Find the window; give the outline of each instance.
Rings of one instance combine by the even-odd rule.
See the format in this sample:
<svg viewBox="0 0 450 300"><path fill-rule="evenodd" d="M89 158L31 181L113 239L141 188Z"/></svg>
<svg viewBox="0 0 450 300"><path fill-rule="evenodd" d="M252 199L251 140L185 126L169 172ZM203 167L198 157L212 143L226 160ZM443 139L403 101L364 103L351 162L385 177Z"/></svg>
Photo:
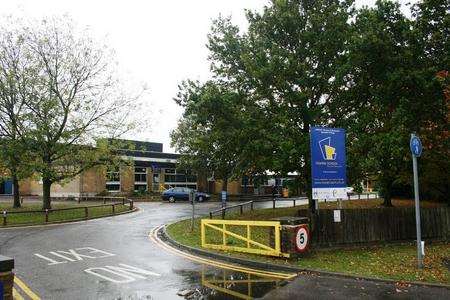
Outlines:
<svg viewBox="0 0 450 300"><path fill-rule="evenodd" d="M119 192L121 187L120 184L120 171L119 167L110 167L112 168L108 168L106 175L106 190L112 192Z"/></svg>
<svg viewBox="0 0 450 300"><path fill-rule="evenodd" d="M107 172L107 181L114 182L120 182L120 173L119 168L112 168L114 169L109 169Z"/></svg>
<svg viewBox="0 0 450 300"><path fill-rule="evenodd" d="M141 182L146 183L147 181L147 175L146 168L135 168L135 182Z"/></svg>
<svg viewBox="0 0 450 300"><path fill-rule="evenodd" d="M147 189L147 171L145 167L135 167L134 171L135 181L134 187L134 191L138 192L139 191L146 191Z"/></svg>
<svg viewBox="0 0 450 300"><path fill-rule="evenodd" d="M197 176L190 171L191 170L187 170L175 169L171 168L169 169L165 169L165 183L167 186L178 187L189 187L195 189L197 188Z"/></svg>

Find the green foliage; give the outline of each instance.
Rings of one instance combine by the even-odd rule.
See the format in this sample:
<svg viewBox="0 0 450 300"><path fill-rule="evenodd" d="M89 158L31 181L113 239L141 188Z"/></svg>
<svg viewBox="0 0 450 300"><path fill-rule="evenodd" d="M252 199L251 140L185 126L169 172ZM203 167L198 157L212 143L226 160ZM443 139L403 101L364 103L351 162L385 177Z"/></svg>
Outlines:
<svg viewBox="0 0 450 300"><path fill-rule="evenodd" d="M185 108L183 118L179 121L178 128L171 134L172 144L183 156L180 160L180 166L192 168L200 173L211 172L216 179L221 179L225 182L239 173L239 166L242 162L239 156L243 129L245 128L244 115L240 110L242 106L242 98L240 94L230 89L227 85L210 81L202 85L188 80L180 87L180 91L176 99L177 103Z"/></svg>

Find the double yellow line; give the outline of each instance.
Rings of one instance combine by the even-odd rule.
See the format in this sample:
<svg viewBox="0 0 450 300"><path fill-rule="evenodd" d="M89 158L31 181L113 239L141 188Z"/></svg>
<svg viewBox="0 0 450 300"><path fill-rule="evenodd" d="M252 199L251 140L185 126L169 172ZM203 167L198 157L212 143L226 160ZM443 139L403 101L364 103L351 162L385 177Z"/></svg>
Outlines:
<svg viewBox="0 0 450 300"><path fill-rule="evenodd" d="M16 274L14 278L14 283L19 289L23 294L25 294L27 299L38 300L42 299L35 293L20 279L19 279ZM14 287L13 288L13 299L18 300L23 300L25 299L19 291Z"/></svg>
<svg viewBox="0 0 450 300"><path fill-rule="evenodd" d="M263 277L268 277L280 279L292 279L298 275L294 273L286 273L272 272L244 267L233 264L226 263L214 260L207 259L202 257L192 255L179 250L167 244L160 239L157 235L158 231L162 229L163 225L153 229L149 234L149 238L158 245L168 251L193 261L212 266L225 269L246 273Z"/></svg>

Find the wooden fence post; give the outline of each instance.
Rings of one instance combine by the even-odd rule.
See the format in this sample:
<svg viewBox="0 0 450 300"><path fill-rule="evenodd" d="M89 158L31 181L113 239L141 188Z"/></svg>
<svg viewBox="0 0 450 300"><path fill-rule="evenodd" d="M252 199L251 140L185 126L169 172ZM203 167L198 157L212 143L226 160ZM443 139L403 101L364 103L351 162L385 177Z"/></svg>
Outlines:
<svg viewBox="0 0 450 300"><path fill-rule="evenodd" d="M273 198L272 202L273 200L273 209L275 209L275 198Z"/></svg>
<svg viewBox="0 0 450 300"><path fill-rule="evenodd" d="M49 215L49 212L47 208L45 211L45 221L47 224L49 217L48 219Z"/></svg>
<svg viewBox="0 0 450 300"><path fill-rule="evenodd" d="M106 197L103 197L103 204L106 204Z"/></svg>
<svg viewBox="0 0 450 300"><path fill-rule="evenodd" d="M130 210L133 210L133 200L129 200L130 202Z"/></svg>
<svg viewBox="0 0 450 300"><path fill-rule="evenodd" d="M225 219L225 209L222 209L222 219Z"/></svg>
<svg viewBox="0 0 450 300"><path fill-rule="evenodd" d="M115 204L112 204L112 213L114 216L115 212Z"/></svg>
<svg viewBox="0 0 450 300"><path fill-rule="evenodd" d="M210 219L212 219L212 212L210 212L209 215L210 215Z"/></svg>
<svg viewBox="0 0 450 300"><path fill-rule="evenodd" d="M243 212L243 206L241 203L240 208L240 213L242 216Z"/></svg>

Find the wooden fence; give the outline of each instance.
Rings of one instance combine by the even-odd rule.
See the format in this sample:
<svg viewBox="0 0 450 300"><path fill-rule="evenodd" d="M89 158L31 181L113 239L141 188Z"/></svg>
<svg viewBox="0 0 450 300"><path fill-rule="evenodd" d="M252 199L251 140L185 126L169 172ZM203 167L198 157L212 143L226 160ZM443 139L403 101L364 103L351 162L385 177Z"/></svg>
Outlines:
<svg viewBox="0 0 450 300"><path fill-rule="evenodd" d="M341 222L334 222L334 210L327 209L319 210L318 216L310 216L308 210L299 210L299 216L310 217L313 225L312 243L317 246L326 246L380 242L385 241L398 241L415 240L416 236L415 211L414 208L382 208L378 209L341 209ZM421 220L422 238L428 240L433 239L446 240L450 239L450 207L440 207L438 208L421 208Z"/></svg>

